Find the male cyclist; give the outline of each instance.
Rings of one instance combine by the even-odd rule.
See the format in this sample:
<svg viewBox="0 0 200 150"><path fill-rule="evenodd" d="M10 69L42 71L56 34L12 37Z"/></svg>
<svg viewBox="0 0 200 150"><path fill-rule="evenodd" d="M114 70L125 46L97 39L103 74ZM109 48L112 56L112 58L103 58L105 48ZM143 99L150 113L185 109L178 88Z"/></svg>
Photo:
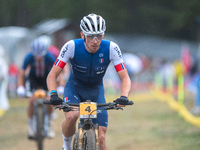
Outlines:
<svg viewBox="0 0 200 150"><path fill-rule="evenodd" d="M26 97L25 82L25 76L29 76L27 80L30 82L30 91L33 92L37 89L40 88L45 90L48 91L47 89L46 78L50 70L56 59L53 55L48 52L49 43L44 39L44 38L40 37L31 42L31 52L28 53L25 58L23 64L22 68L19 73L18 79L18 83L17 94L22 97ZM35 99L35 98L32 94L29 98L29 102L27 110L29 128L28 135L29 138L34 138L35 134L33 130L33 109L34 107L33 103ZM52 139L55 135L55 134L51 126L51 121L49 124L49 130L47 136ZM48 106L48 112L50 115L53 109L53 107L52 106ZM51 97L47 96L46 98L47 100Z"/></svg>
<svg viewBox="0 0 200 150"><path fill-rule="evenodd" d="M118 45L113 42L109 41L103 40L105 30L106 30L105 20L101 16L94 14L90 14L87 16L83 17L80 24L81 32L80 31L81 39L70 40L63 46L59 55L47 78L47 85L51 96L50 100L53 105L58 105L62 103L62 99L58 97L56 89L56 78L60 73L67 62L70 61L72 71L68 80L65 86L64 95L63 100L73 103L79 103L83 101L90 100L94 101L98 103L105 103L104 90L103 83L102 79L111 60L114 65L119 77L121 80L121 97L114 101L121 106L128 104L128 97L130 90L131 86L131 82L129 77L125 66L122 59L122 55ZM70 150L72 137L75 132L76 128L76 121L79 116L79 112L75 111L71 111L69 112L65 112L65 118L62 125L63 141L64 141L63 150ZM107 111L103 111L100 113L98 113L98 118L92 121L99 124L99 130L100 150L107 150L105 139L105 135L107 130L108 124L108 116Z"/></svg>

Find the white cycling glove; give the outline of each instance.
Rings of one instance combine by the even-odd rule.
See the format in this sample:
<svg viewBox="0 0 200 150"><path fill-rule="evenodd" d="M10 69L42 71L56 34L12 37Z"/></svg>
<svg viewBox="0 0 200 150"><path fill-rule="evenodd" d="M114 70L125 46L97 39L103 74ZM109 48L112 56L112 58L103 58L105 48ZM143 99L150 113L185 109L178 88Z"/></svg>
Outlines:
<svg viewBox="0 0 200 150"><path fill-rule="evenodd" d="M19 86L17 89L17 95L21 97L25 97L25 90L24 86Z"/></svg>
<svg viewBox="0 0 200 150"><path fill-rule="evenodd" d="M58 86L57 89L57 94L59 95L63 95L64 93L64 87L62 86Z"/></svg>

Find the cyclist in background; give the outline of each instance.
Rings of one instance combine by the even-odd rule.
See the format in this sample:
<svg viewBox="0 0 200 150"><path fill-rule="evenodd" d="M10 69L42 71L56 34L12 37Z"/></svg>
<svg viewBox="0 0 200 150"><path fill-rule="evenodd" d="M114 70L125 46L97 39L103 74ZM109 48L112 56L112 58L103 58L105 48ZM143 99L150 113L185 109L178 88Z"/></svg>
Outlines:
<svg viewBox="0 0 200 150"><path fill-rule="evenodd" d="M28 53L25 57L22 68L21 69L18 76L18 85L17 92L18 96L25 97L26 95L26 91L25 87L30 89L31 93L32 92L39 88L46 90L48 92L47 88L46 79L47 76L56 58L51 54L48 51L49 43L43 38L40 37L31 42L31 52ZM33 131L33 110L34 106L33 103L35 99L33 95L29 95L29 102L27 110L29 128L28 133L29 138L34 137L35 133ZM54 131L53 131L51 122L50 120L49 126L48 137L52 139L55 135ZM27 81L30 82L30 87L26 87L25 84L25 78L27 75ZM51 114L53 110L53 106L48 106L48 113ZM47 100L51 97L47 96L46 98Z"/></svg>
<svg viewBox="0 0 200 150"><path fill-rule="evenodd" d="M81 32L80 31L81 39L71 40L64 44L61 50L60 54L54 64L47 78L47 86L51 96L50 100L53 105L60 105L64 101L62 100L72 103L79 103L83 101L90 100L94 101L98 103L105 103L106 101L104 96L103 77L110 62L112 61L113 65L114 65L119 77L121 80L121 97L114 101L121 106L125 106L128 102L128 97L131 87L131 82L129 77L125 66L123 62L122 55L120 49L116 43L109 41L103 40L104 34L106 27L105 20L101 16L94 14L90 14L87 16L83 17L80 24ZM69 112L65 112L65 118L62 125L63 141L64 141L63 150L71 150L71 145L72 137L75 132L76 128L76 122L79 116L79 112L75 111L71 111ZM56 89L56 80L65 65L70 59L71 66L72 70L69 78L65 86L64 95L63 100L60 98L58 97ZM99 130L100 150L107 150L105 139L105 135L107 130L108 124L108 116L107 111L103 111L98 114L98 118L92 121L99 124Z"/></svg>

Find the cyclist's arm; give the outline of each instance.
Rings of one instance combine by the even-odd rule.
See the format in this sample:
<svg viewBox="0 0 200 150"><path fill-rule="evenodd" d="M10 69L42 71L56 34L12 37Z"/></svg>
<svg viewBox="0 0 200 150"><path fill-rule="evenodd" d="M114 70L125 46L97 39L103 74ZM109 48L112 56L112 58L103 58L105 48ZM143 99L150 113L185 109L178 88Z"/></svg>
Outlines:
<svg viewBox="0 0 200 150"><path fill-rule="evenodd" d="M19 73L17 82L18 88L20 86L24 86L24 80L25 74L25 70L21 69Z"/></svg>
<svg viewBox="0 0 200 150"><path fill-rule="evenodd" d="M74 54L74 42L72 40L68 42L64 44L64 45L61 49L60 53L53 66L47 77L47 86L50 93L53 89L54 90L56 91L57 87L57 78L61 73L61 72L65 66L69 59L69 58L73 58Z"/></svg>
<svg viewBox="0 0 200 150"><path fill-rule="evenodd" d="M127 98L130 92L131 86L131 81L129 77L126 69L124 70L122 70L118 72L118 75L121 81L121 96L126 96Z"/></svg>
<svg viewBox="0 0 200 150"><path fill-rule="evenodd" d="M47 86L50 93L52 90L55 90L56 92L57 88L57 78L60 74L62 70L63 69L57 66L53 65L53 66L47 77Z"/></svg>
<svg viewBox="0 0 200 150"><path fill-rule="evenodd" d="M127 70L123 61L121 51L119 47L116 43L112 42L110 44L110 59L113 63L113 64L115 67L117 73L121 81L121 96L124 96L128 97L131 87L131 81L127 72Z"/></svg>

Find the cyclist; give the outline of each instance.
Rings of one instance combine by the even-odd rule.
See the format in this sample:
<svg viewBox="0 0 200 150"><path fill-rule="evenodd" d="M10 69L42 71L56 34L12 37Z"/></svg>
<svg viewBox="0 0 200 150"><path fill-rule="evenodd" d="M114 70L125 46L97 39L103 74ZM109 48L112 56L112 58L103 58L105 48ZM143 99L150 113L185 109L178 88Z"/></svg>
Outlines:
<svg viewBox="0 0 200 150"><path fill-rule="evenodd" d="M32 41L31 46L31 52L28 53L25 57L22 68L19 73L18 80L18 85L17 92L18 96L24 97L26 96L26 92L25 87L30 88L31 93L32 92L40 87L48 92L47 88L46 79L47 76L53 64L56 59L53 55L48 52L49 43L44 40L43 38L39 37ZM30 95L29 100L27 111L29 128L28 133L28 137L31 138L35 136L35 134L33 130L33 110L34 106L33 103L35 99L33 95ZM53 131L51 122L50 120L49 126L48 137L52 139L55 135L54 131ZM25 80L24 80L27 75L27 81L31 82L30 83L30 87L25 86ZM48 106L48 112L50 115L53 109L53 107L52 106ZM47 99L51 97L47 96L46 99Z"/></svg>
<svg viewBox="0 0 200 150"><path fill-rule="evenodd" d="M131 87L131 82L129 77L125 66L122 59L122 55L119 46L113 42L104 40L103 39L106 28L105 20L99 15L94 14L90 14L87 16L83 17L80 24L81 32L80 31L81 39L71 40L64 44L59 55L52 68L47 78L47 85L51 96L50 100L53 105L59 105L62 103L62 99L58 97L56 89L56 79L62 70L66 63L70 60L72 70L69 78L65 86L64 95L63 100L69 102L74 103L78 103L89 99L98 103L105 103L103 83L102 79L111 60L114 65L119 77L121 80L121 97L114 101L121 106L125 106L128 102L128 97ZM69 112L65 112L65 118L62 125L63 140L64 142L63 146L63 150L67 150L71 149L71 145L72 137L75 132L76 128L76 121L79 116L79 112L75 111L71 111ZM108 124L108 116L107 111L103 111L98 114L98 118L92 121L99 124L99 130L100 150L107 150L105 139L105 135L107 130Z"/></svg>

